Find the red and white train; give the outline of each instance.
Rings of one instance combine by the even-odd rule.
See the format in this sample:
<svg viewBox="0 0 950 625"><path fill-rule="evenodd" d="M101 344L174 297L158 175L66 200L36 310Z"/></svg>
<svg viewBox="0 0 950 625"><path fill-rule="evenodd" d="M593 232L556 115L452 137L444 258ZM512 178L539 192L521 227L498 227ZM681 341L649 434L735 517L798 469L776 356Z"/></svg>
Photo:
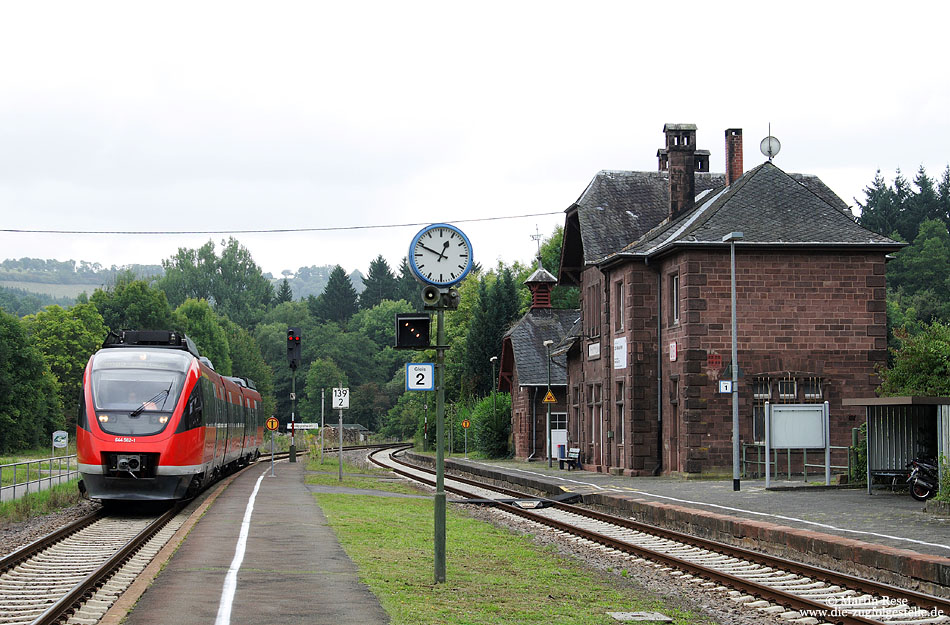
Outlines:
<svg viewBox="0 0 950 625"><path fill-rule="evenodd" d="M259 457L263 435L262 398L249 380L217 375L208 359L200 357L194 343L185 335L169 331L125 331L110 334L102 348L91 357L85 369L77 428L77 454L81 478L80 487L89 497L104 500L168 500L189 497L224 474Z"/></svg>

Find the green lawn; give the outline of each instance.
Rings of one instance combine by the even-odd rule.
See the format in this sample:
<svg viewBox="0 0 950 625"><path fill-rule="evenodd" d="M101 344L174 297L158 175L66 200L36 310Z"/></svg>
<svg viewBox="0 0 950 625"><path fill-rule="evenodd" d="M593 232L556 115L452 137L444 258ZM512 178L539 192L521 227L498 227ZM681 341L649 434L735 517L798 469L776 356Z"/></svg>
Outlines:
<svg viewBox="0 0 950 625"><path fill-rule="evenodd" d="M447 515L447 582L434 585L432 534L433 529L433 505L431 500L386 498L343 494L315 494L317 500L344 547L359 567L361 580L376 594L395 625L558 624L616 624L606 611L658 611L673 617L678 624L707 622L703 618L665 605L636 588L622 571L604 575L537 545L531 539L457 513L451 506ZM392 483L376 480L375 489L392 490ZM361 478L361 489L374 482L373 478Z"/></svg>

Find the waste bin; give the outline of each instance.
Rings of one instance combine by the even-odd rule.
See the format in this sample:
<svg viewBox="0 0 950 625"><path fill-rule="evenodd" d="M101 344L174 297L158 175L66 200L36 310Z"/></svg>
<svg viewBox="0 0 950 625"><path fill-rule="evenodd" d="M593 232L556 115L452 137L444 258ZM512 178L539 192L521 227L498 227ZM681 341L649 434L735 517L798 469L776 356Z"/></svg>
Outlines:
<svg viewBox="0 0 950 625"><path fill-rule="evenodd" d="M559 444L558 446L557 444L557 458L562 459L566 458L565 451L565 447L567 446L563 445Z"/></svg>

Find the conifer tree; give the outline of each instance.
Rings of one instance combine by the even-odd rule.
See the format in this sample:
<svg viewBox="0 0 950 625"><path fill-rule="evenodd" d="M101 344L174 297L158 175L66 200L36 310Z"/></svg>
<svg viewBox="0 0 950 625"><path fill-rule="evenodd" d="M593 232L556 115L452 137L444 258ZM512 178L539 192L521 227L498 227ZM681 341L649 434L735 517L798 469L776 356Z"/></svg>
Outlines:
<svg viewBox="0 0 950 625"><path fill-rule="evenodd" d="M311 309L311 313L315 318L325 321L335 321L343 326L358 309L358 296L349 278L341 266L336 265L331 272L328 282L321 295L316 298L308 298L308 304Z"/></svg>
<svg viewBox="0 0 950 625"><path fill-rule="evenodd" d="M293 301L293 292L290 286L288 279L285 277L282 281L275 297L275 304L279 304Z"/></svg>
<svg viewBox="0 0 950 625"><path fill-rule="evenodd" d="M370 309L377 305L384 300L393 300L397 299L398 282L390 267L382 255L378 255L370 264L367 277L363 281L364 289L359 298L360 309Z"/></svg>

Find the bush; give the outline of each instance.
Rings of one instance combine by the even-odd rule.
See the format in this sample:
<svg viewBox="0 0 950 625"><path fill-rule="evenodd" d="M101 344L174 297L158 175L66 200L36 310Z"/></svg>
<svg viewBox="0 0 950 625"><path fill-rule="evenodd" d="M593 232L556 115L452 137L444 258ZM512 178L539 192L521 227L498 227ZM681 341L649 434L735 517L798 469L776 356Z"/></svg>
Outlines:
<svg viewBox="0 0 950 625"><path fill-rule="evenodd" d="M509 440L511 435L511 398L509 393L495 393L494 398L490 395L477 403L473 410L470 418L475 435L475 448L490 458L502 458L510 456Z"/></svg>

